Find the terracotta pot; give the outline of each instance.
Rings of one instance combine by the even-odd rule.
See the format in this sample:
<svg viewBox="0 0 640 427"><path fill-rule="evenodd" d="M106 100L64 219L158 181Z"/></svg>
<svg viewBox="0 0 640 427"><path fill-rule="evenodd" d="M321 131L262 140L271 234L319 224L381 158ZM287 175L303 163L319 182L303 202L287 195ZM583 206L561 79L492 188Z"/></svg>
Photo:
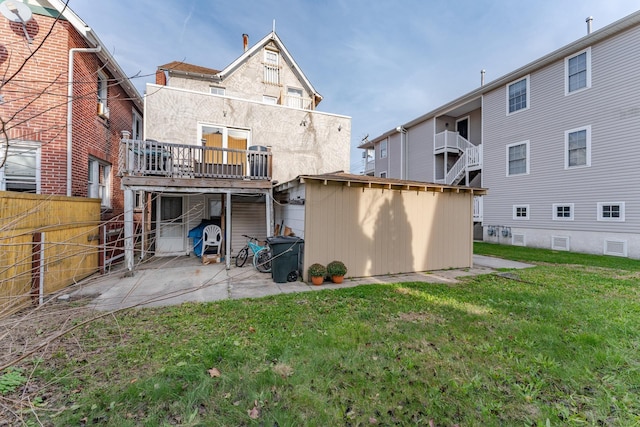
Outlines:
<svg viewBox="0 0 640 427"><path fill-rule="evenodd" d="M332 276L332 282L338 284L344 283L343 282L344 276Z"/></svg>
<svg viewBox="0 0 640 427"><path fill-rule="evenodd" d="M313 285L322 285L324 281L324 278L320 276L312 276L311 279Z"/></svg>

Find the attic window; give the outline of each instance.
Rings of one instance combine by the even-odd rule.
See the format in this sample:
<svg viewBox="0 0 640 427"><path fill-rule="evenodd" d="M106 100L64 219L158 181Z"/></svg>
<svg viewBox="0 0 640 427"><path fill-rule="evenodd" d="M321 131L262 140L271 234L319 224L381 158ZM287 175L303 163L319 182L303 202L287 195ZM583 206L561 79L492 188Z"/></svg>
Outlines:
<svg viewBox="0 0 640 427"><path fill-rule="evenodd" d="M278 85L280 84L279 73L279 54L273 51L265 49L264 64L264 83Z"/></svg>

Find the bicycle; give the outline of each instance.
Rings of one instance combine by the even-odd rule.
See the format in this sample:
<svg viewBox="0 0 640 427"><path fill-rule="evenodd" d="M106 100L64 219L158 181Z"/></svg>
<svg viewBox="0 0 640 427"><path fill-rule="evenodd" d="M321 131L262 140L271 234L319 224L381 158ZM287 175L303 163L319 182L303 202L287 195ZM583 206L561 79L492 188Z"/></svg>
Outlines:
<svg viewBox="0 0 640 427"><path fill-rule="evenodd" d="M239 252L235 260L235 265L238 267L243 267L249 256L249 251L253 252L253 265L259 272L267 273L271 271L271 262L272 256L271 249L266 245L262 246L258 244L259 239L246 235L242 236L247 238L247 244Z"/></svg>

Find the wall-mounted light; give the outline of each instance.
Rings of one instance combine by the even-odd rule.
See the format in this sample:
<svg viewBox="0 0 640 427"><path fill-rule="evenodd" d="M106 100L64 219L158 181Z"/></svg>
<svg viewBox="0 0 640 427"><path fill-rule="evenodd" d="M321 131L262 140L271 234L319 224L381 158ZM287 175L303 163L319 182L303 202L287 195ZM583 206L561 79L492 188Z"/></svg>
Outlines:
<svg viewBox="0 0 640 427"><path fill-rule="evenodd" d="M340 124L339 123L338 130L340 132L342 128Z"/></svg>
<svg viewBox="0 0 640 427"><path fill-rule="evenodd" d="M304 119L300 122L300 126L305 126L305 128L307 124L306 119Z"/></svg>

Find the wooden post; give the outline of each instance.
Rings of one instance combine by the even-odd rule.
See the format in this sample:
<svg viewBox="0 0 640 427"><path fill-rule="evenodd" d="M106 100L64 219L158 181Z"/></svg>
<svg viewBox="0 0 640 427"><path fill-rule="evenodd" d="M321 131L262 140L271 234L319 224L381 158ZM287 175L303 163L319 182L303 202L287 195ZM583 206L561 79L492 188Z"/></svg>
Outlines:
<svg viewBox="0 0 640 427"><path fill-rule="evenodd" d="M225 207L226 215L225 213L226 219L226 229L229 234L225 239L225 261L226 269L230 271L231 249L231 237L230 233L232 228L231 227L231 193L227 191L226 196Z"/></svg>

